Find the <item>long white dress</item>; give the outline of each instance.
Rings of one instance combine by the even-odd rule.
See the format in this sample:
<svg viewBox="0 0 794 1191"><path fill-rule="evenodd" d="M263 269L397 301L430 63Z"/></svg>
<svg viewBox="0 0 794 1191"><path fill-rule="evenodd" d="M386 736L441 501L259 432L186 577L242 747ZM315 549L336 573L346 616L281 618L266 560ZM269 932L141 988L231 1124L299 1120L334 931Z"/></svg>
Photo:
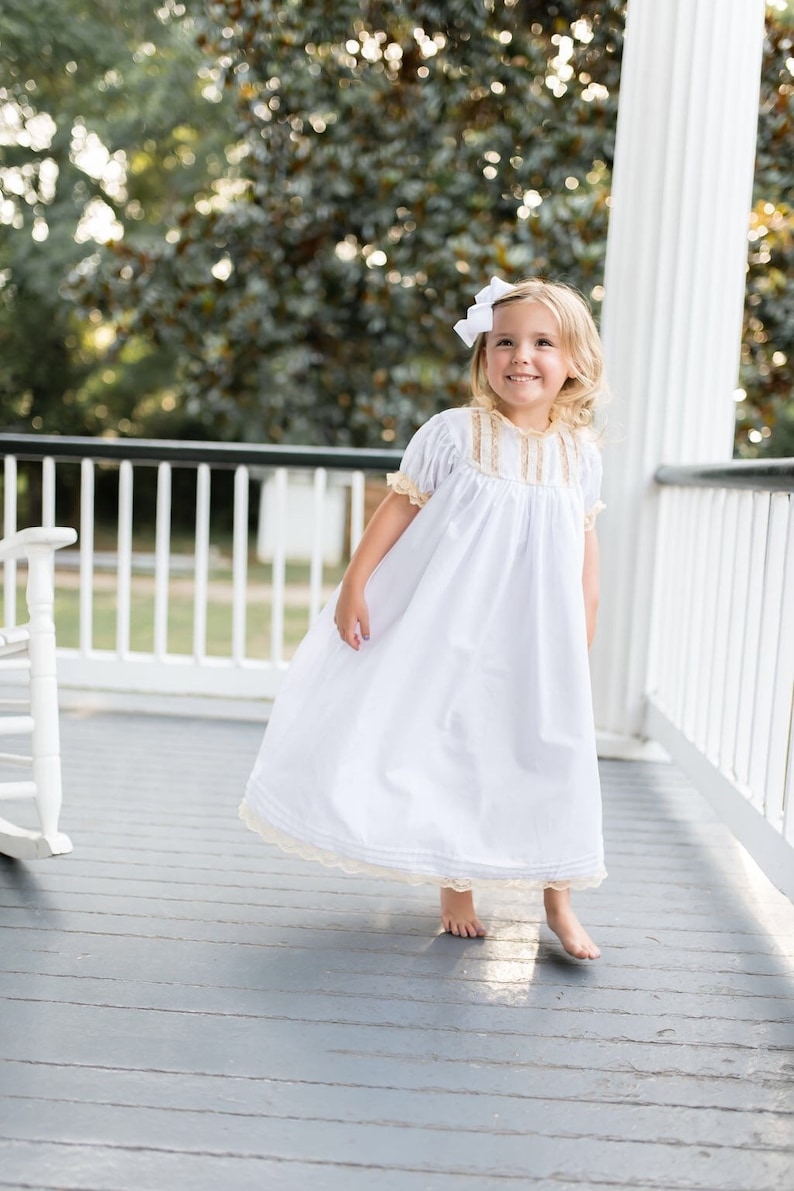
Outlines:
<svg viewBox="0 0 794 1191"><path fill-rule="evenodd" d="M544 433L521 431L499 414L468 407L438 413L415 434L389 484L423 507L374 572L366 589L372 636L357 653L340 641L333 620L335 598L330 601L296 652L274 707L239 813L248 826L284 849L350 871L464 889L481 886L584 887L596 885L604 878L601 814L582 585L584 534L600 507L601 456L591 436L554 425Z"/></svg>

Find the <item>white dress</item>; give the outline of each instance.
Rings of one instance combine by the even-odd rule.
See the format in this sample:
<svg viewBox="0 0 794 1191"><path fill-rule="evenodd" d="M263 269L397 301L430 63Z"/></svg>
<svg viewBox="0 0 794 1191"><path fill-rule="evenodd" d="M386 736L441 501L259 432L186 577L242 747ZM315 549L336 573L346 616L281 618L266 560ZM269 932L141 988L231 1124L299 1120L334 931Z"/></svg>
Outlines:
<svg viewBox="0 0 794 1191"><path fill-rule="evenodd" d="M366 589L372 636L357 653L340 640L333 622L334 596L301 643L279 692L239 813L248 826L284 849L350 871L464 889L481 886L596 886L604 877L600 790L595 745L582 582L584 535L600 507L601 456L590 435L553 426L544 433L521 431L499 414L468 407L438 413L415 434L389 484L423 507L374 572Z"/></svg>

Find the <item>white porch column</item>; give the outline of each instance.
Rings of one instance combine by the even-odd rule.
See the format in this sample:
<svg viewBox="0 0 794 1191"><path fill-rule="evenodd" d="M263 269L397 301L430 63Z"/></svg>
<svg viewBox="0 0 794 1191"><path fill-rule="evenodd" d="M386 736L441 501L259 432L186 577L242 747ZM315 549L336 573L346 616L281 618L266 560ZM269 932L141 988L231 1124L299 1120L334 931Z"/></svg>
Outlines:
<svg viewBox="0 0 794 1191"><path fill-rule="evenodd" d="M602 554L602 597L598 633L592 656L596 721L601 732L636 737L641 731L656 531L656 498L652 477L658 464L724 461L732 457L734 409L745 285L748 226L756 139L765 0L629 0L620 94L602 319L608 376L615 397L607 410L604 499L609 509L598 519Z"/></svg>

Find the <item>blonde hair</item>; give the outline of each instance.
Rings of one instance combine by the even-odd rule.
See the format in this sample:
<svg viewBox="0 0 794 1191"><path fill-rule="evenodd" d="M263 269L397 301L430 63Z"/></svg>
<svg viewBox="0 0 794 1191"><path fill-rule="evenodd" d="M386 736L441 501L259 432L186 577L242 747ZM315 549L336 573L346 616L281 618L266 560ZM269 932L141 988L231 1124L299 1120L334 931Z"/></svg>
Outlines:
<svg viewBox="0 0 794 1191"><path fill-rule="evenodd" d="M574 430L592 424L597 398L605 392L603 349L588 303L581 293L565 283L530 278L518 282L513 290L494 302L494 309L518 302L540 302L555 316L559 330L561 351L568 358L573 376L566 380L554 402L550 415L552 421L560 420ZM480 334L475 342L471 364L472 405L494 410L499 408L499 399L487 381L486 360L487 331Z"/></svg>

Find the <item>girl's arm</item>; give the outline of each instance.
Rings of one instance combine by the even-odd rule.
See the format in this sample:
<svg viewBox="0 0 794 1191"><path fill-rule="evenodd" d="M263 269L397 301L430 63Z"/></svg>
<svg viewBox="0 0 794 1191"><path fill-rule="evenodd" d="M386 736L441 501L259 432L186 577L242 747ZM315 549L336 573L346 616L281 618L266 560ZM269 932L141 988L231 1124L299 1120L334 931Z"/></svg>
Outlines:
<svg viewBox="0 0 794 1191"><path fill-rule="evenodd" d="M585 543L583 573L583 587L587 629L587 635L588 649L592 644L595 633L599 594L599 549L596 529L585 532Z"/></svg>
<svg viewBox="0 0 794 1191"><path fill-rule="evenodd" d="M406 495L390 492L380 505L370 520L345 573L336 607L334 620L342 640L356 651L360 648L361 640L368 640L370 633L369 616L364 594L366 584L374 570L419 512L419 507L411 503Z"/></svg>

